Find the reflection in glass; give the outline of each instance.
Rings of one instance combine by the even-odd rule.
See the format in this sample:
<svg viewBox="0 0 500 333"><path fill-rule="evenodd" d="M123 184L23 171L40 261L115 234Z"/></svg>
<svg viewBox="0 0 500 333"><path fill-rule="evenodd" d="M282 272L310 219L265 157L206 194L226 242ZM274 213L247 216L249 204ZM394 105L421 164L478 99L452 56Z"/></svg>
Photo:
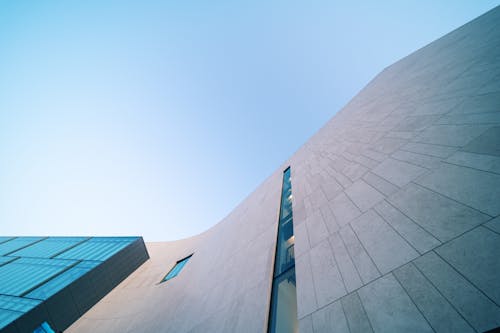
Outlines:
<svg viewBox="0 0 500 333"><path fill-rule="evenodd" d="M188 261L191 258L192 254L187 257L177 262L176 264L170 271L162 280L161 282L164 282L177 276Z"/></svg>
<svg viewBox="0 0 500 333"><path fill-rule="evenodd" d="M274 272L274 277L272 289L270 316L268 330L269 333L298 333L297 306L295 272L294 249L293 215L292 214L292 199L290 175L290 167L284 171L278 230L278 237L276 247L276 254Z"/></svg>
<svg viewBox="0 0 500 333"><path fill-rule="evenodd" d="M298 332L297 307L296 293L295 270L293 267L273 280L272 300L273 300L271 311L269 333L279 333Z"/></svg>
<svg viewBox="0 0 500 333"><path fill-rule="evenodd" d="M33 331L33 333L55 333L55 332L47 322L43 322L42 324Z"/></svg>

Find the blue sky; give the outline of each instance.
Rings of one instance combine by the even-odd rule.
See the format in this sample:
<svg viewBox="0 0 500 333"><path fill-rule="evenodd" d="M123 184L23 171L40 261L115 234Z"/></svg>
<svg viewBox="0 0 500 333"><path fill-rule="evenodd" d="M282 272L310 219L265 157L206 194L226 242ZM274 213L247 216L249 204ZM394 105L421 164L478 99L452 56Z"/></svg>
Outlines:
<svg viewBox="0 0 500 333"><path fill-rule="evenodd" d="M0 233L7 235L143 235L147 241L178 239L199 233L223 218L344 105L383 68L497 5L500 1L302 1L17 1L0 1Z"/></svg>

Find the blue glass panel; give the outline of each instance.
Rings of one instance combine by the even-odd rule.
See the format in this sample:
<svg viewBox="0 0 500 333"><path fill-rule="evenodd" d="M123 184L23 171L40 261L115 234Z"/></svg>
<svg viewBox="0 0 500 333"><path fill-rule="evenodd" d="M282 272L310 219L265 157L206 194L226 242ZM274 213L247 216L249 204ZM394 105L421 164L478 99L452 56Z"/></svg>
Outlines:
<svg viewBox="0 0 500 333"><path fill-rule="evenodd" d="M42 283L50 278L67 269L78 262L71 260L43 259L27 258L20 258L16 260L0 267L0 294L8 295L19 296Z"/></svg>
<svg viewBox="0 0 500 333"><path fill-rule="evenodd" d="M43 301L48 299L56 293L69 285L133 242L137 241L140 237L98 237L94 238L82 237L0 237L0 331L24 313L30 311ZM45 322L39 326L35 332L54 332Z"/></svg>
<svg viewBox="0 0 500 333"><path fill-rule="evenodd" d="M51 237L38 242L33 244L29 246L17 251L10 254L12 256L29 257L46 258L50 258L65 251L66 250L88 239L83 237Z"/></svg>
<svg viewBox="0 0 500 333"><path fill-rule="evenodd" d="M15 311L23 313L27 312L36 306L41 303L41 301L12 296L4 295L0 295L0 309Z"/></svg>
<svg viewBox="0 0 500 333"><path fill-rule="evenodd" d="M0 243L1 243L5 242L14 238L15 237L7 237L4 236L0 237Z"/></svg>
<svg viewBox="0 0 500 333"><path fill-rule="evenodd" d="M284 173L281 205L280 210L281 210L279 222L277 243L274 275L275 277L281 274L290 268L294 266L294 241L293 220L291 194L290 169L288 168Z"/></svg>
<svg viewBox="0 0 500 333"><path fill-rule="evenodd" d="M55 333L55 332L50 326L47 322L45 322L43 323L32 332L34 333Z"/></svg>
<svg viewBox="0 0 500 333"><path fill-rule="evenodd" d="M163 282L168 280L178 275L182 269L191 257L192 255L189 256L177 262L176 264L164 278L162 281Z"/></svg>
<svg viewBox="0 0 500 333"><path fill-rule="evenodd" d="M278 226L278 233L276 249L273 286L272 287L271 303L268 330L269 333L294 333L298 331L297 305L295 273L294 242L291 183L290 174L290 168L284 171L283 178L281 202Z"/></svg>
<svg viewBox="0 0 500 333"><path fill-rule="evenodd" d="M98 238L92 238L68 250L55 257L58 258L69 259L86 260L95 260L104 261L128 245L138 239L138 237L102 237Z"/></svg>
<svg viewBox="0 0 500 333"><path fill-rule="evenodd" d="M0 244L0 255L5 255L15 251L40 240L44 238L41 237L20 237L12 239Z"/></svg>
<svg viewBox="0 0 500 333"><path fill-rule="evenodd" d="M13 321L19 317L23 314L22 312L0 309L0 329L4 328L6 326Z"/></svg>
<svg viewBox="0 0 500 333"><path fill-rule="evenodd" d="M0 257L0 266L1 266L10 262L17 259L17 257Z"/></svg>
<svg viewBox="0 0 500 333"><path fill-rule="evenodd" d="M295 271L294 267L277 278L273 282L272 306L271 311L269 333L293 333L298 331L297 306L296 286L295 277Z"/></svg>
<svg viewBox="0 0 500 333"><path fill-rule="evenodd" d="M68 270L57 276L41 286L29 293L24 296L27 297L44 300L48 298L64 288L80 277L82 276L97 266L102 263L99 261L85 261L76 265Z"/></svg>

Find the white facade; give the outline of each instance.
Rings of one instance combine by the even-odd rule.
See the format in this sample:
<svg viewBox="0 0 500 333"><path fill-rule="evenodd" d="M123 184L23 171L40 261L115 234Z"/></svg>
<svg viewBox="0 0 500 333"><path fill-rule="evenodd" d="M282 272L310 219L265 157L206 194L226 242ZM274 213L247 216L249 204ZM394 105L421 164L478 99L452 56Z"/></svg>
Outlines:
<svg viewBox="0 0 500 333"><path fill-rule="evenodd" d="M292 171L292 181L298 309L300 332L465 332L484 331L500 327L500 6L397 62L380 73L289 160L262 184L227 217L208 231L188 239L171 242L147 244L151 259L143 265L69 328L67 332L265 332L267 327L281 187L282 172L289 165ZM164 283L158 283L177 261L192 253L192 257L178 276Z"/></svg>

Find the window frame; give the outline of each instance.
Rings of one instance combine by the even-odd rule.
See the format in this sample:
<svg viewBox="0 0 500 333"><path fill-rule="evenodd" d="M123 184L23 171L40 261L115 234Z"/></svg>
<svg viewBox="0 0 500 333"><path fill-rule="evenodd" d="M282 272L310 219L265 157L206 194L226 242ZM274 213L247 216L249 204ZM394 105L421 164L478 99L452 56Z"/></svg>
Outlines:
<svg viewBox="0 0 500 333"><path fill-rule="evenodd" d="M168 281L174 278L179 275L182 270L194 253L191 253L191 254L177 261L164 277L161 279L160 283L163 283ZM181 263L182 265L176 273L175 275L169 277L169 276Z"/></svg>

